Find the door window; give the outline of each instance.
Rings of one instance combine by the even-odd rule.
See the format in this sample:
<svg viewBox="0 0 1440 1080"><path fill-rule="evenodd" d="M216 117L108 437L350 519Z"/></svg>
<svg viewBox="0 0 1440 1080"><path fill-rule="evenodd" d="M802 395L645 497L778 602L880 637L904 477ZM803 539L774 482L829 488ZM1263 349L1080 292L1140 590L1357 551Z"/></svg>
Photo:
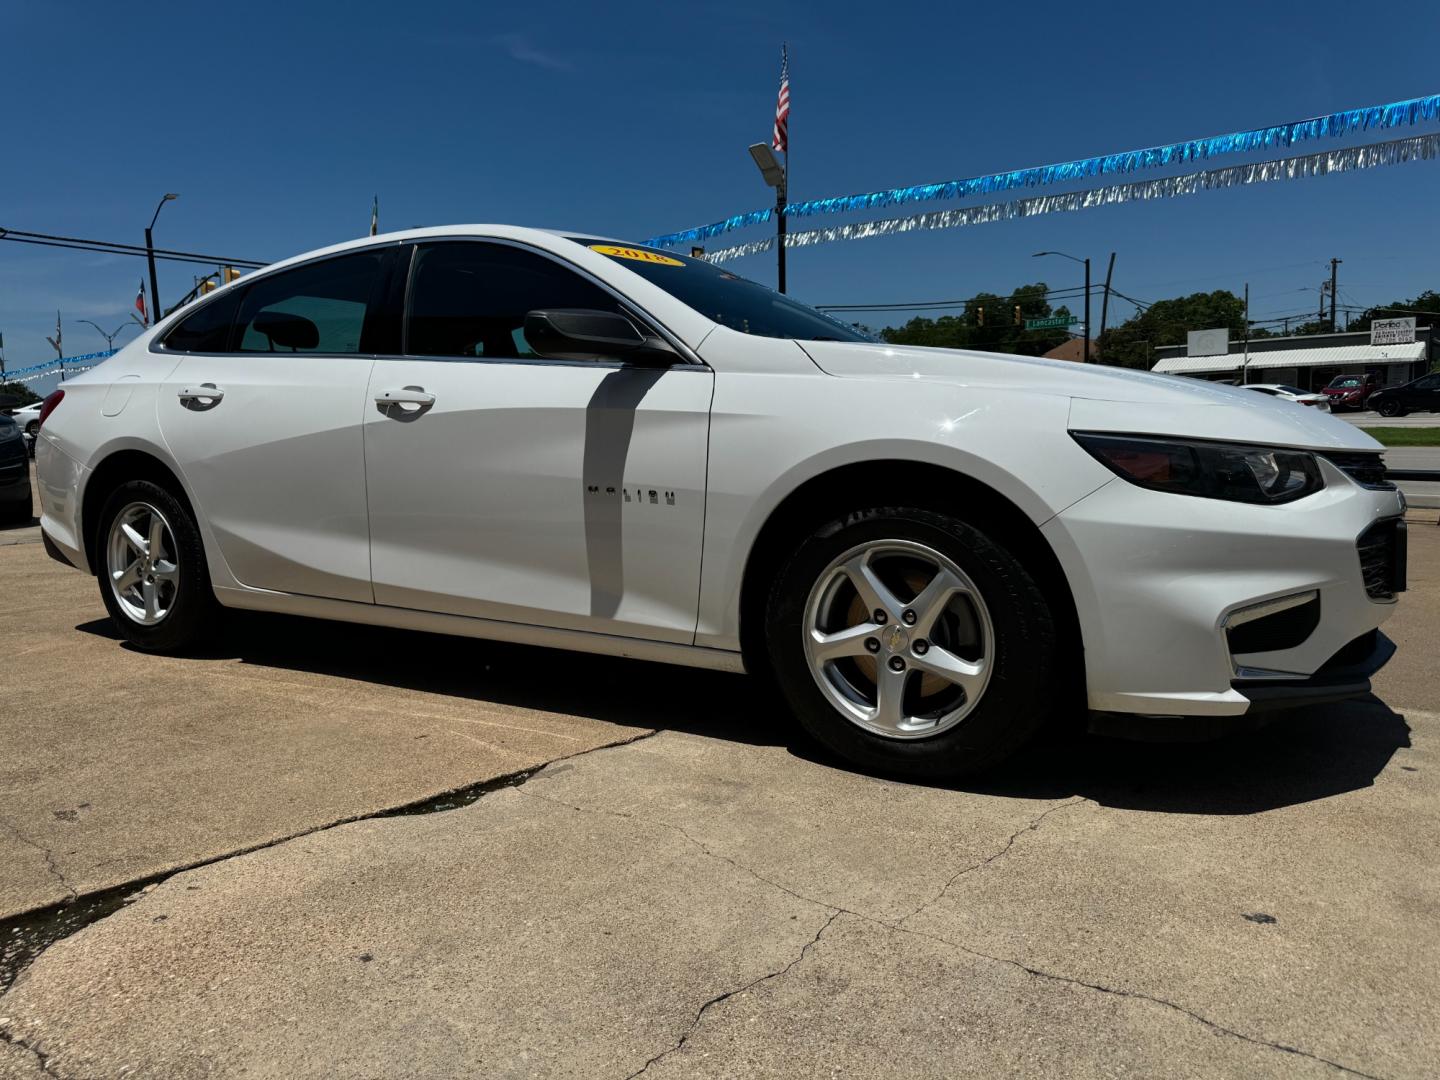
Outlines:
<svg viewBox="0 0 1440 1080"><path fill-rule="evenodd" d="M373 350L367 348L367 323L374 321L374 301L384 255L382 251L367 251L312 263L256 280L246 291L237 319L236 350L241 352L280 353L356 354Z"/></svg>
<svg viewBox="0 0 1440 1080"><path fill-rule="evenodd" d="M202 353L220 353L228 350L230 333L243 287L228 292L202 305L167 334L163 343L164 348L171 351Z"/></svg>
<svg viewBox="0 0 1440 1080"><path fill-rule="evenodd" d="M1440 389L1440 374L1426 376L1419 380L1414 384L1413 388L1419 390L1432 391Z"/></svg>
<svg viewBox="0 0 1440 1080"><path fill-rule="evenodd" d="M412 356L501 359L536 357L522 333L526 314L532 310L574 308L621 312L622 307L612 295L573 271L542 255L510 246L480 242L451 242L424 245L417 251L412 272L406 328L406 352Z"/></svg>

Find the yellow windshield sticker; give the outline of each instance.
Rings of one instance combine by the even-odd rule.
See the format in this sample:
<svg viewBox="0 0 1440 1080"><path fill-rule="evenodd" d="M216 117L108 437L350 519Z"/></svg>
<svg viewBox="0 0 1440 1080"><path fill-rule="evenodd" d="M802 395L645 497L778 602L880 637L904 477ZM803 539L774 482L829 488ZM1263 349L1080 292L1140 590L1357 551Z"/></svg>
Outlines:
<svg viewBox="0 0 1440 1080"><path fill-rule="evenodd" d="M610 245L590 245L591 250L612 257L654 264L681 267L685 266L682 261L650 250L629 247Z"/></svg>

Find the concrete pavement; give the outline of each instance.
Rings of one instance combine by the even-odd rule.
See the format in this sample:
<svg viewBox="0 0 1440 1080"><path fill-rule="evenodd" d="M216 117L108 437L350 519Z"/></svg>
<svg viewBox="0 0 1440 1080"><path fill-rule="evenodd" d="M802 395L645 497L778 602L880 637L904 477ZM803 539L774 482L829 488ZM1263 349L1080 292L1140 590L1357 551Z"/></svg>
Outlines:
<svg viewBox="0 0 1440 1080"><path fill-rule="evenodd" d="M57 610L2 647L26 649L43 689L0 723L14 759L0 759L0 816L23 827L0 861L23 897L57 880L82 889L210 856L218 861L168 877L44 951L0 998L0 1077L751 1076L1430 1076L1440 1051L1440 727L1430 650L1440 609L1440 528L1412 526L1411 589L1386 629L1401 647L1370 701L1306 710L1251 736L1193 747L1078 740L1043 749L984 782L948 788L871 778L820 755L747 680L567 655L563 680L545 652L284 620L247 623L214 657L186 662L135 656L87 627L98 614L98 597L32 545L0 550L0 591L30 582ZM497 790L472 789L454 809L329 824L563 753L574 755ZM445 733L478 730L487 747Z"/></svg>

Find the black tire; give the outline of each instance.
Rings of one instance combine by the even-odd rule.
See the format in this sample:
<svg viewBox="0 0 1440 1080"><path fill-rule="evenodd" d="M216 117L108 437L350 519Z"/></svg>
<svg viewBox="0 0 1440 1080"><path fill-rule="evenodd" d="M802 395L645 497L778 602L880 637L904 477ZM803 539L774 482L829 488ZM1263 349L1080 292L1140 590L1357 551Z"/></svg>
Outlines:
<svg viewBox="0 0 1440 1080"><path fill-rule="evenodd" d="M1404 415L1404 411L1398 401L1386 399L1382 401L1376 410L1382 417L1392 418Z"/></svg>
<svg viewBox="0 0 1440 1080"><path fill-rule="evenodd" d="M24 431L33 438L38 436L39 426L38 420L32 420L27 423Z"/></svg>
<svg viewBox="0 0 1440 1080"><path fill-rule="evenodd" d="M830 521L802 541L773 584L767 609L766 642L774 675L797 718L812 736L845 759L879 772L929 779L969 775L988 770L1020 749L1045 727L1065 696L1065 679L1056 618L1035 578L1003 542L952 516L904 506L871 508ZM949 558L972 579L988 610L994 635L992 672L976 706L955 725L931 737L902 739L875 734L843 715L822 693L804 652L806 606L813 586L834 560L858 545L883 539L920 543Z"/></svg>
<svg viewBox="0 0 1440 1080"><path fill-rule="evenodd" d="M134 480L122 484L109 495L100 514L95 550L95 568L101 595L119 636L145 652L186 655L205 644L216 631L222 610L214 596L200 532L189 509L166 488L147 480ZM125 613L108 582L107 545L113 521L128 506L139 501L155 507L167 518L174 541L178 578L168 612L158 624L141 625Z"/></svg>

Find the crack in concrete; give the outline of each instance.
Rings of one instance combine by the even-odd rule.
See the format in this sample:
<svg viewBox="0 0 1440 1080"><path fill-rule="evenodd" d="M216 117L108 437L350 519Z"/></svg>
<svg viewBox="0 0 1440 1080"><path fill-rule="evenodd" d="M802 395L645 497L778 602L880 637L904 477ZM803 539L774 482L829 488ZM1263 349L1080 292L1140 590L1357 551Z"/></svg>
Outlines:
<svg viewBox="0 0 1440 1080"><path fill-rule="evenodd" d="M674 1045L647 1060L641 1068L628 1075L624 1080L636 1080L652 1066L669 1056L680 1051L700 1026L706 1013L713 1007L769 981L781 978L801 963L811 948L818 943L824 932L846 911L833 909L826 920L817 930L813 937L803 945L798 954L783 967L753 980L742 987L719 994L701 1005L685 1031Z"/></svg>
<svg viewBox="0 0 1440 1080"><path fill-rule="evenodd" d="M1082 795L1073 799L1051 806L1034 818L1026 825L1012 834L1001 848L990 855L955 872L943 885L933 898L923 903L912 912L894 921L892 925L899 929L901 923L918 915L944 898L952 886L961 878L974 871L987 866L1008 854L1020 836L1026 833L1036 831L1049 815L1059 810L1083 804L1087 801Z"/></svg>
<svg viewBox="0 0 1440 1080"><path fill-rule="evenodd" d="M53 850L29 838L18 827L8 820L0 818L0 823L20 842L40 852L44 858L48 872L70 895L71 900L78 899L79 894L69 882L54 860Z"/></svg>
<svg viewBox="0 0 1440 1080"><path fill-rule="evenodd" d="M1032 967L1020 961L983 952L944 937L902 925L943 898L956 881L967 874L995 862L1009 852L1020 837L1039 828L1047 817L1057 811L1089 802L1082 796L1049 807L1011 835L1004 845L994 853L955 872L933 898L899 919L889 921L806 895L777 882L727 856L718 853L677 824L641 815L601 808L587 808L530 790L519 793L582 813L596 813L673 830L706 855L723 862L799 900L832 912L821 933L843 913L877 926L930 940L983 960L1015 968L1032 977L1160 1006L1174 1011L1214 1031L1248 1043L1311 1060L1365 1080L1387 1080L1299 1048L1232 1029L1182 1005L1148 993L1109 986ZM625 1079L632 1080L662 1058L678 1052L697 1029L701 1017L709 1007L750 988L746 987L720 995L705 1004L678 1043L652 1058L643 1068ZM797 961L756 981L753 985L784 975ZM819 932L806 948L818 941Z"/></svg>
<svg viewBox="0 0 1440 1080"><path fill-rule="evenodd" d="M360 821L442 812L467 806L493 791L522 786L545 767L601 750L629 746L659 734L659 729L650 729L624 739L559 757L530 768L485 780L402 805L351 816L240 849L83 894L72 887L51 861L48 850L28 839L8 821L0 820L18 839L45 854L52 872L71 895L67 899L0 919L0 941L6 941L22 929L37 939L12 950L0 949L0 1003L17 979L50 946L110 916L151 888L179 874L223 862Z"/></svg>
<svg viewBox="0 0 1440 1080"><path fill-rule="evenodd" d="M40 1050L24 1040L14 1035L4 1027L0 1027L0 1042L17 1047L31 1054L36 1060L37 1065L45 1075L54 1077L58 1080L65 1080L60 1074L51 1069L49 1061L50 1055Z"/></svg>
<svg viewBox="0 0 1440 1080"><path fill-rule="evenodd" d="M1287 1044L1251 1035L1228 1027L1180 1004L1142 991L1113 987L1036 968L1011 958L989 954L939 935L893 924L892 929L947 945L974 957L1016 968L1030 976L1120 997L1150 1003L1175 1011L1216 1032L1259 1046L1298 1056L1367 1080L1382 1080L1386 1079Z"/></svg>

